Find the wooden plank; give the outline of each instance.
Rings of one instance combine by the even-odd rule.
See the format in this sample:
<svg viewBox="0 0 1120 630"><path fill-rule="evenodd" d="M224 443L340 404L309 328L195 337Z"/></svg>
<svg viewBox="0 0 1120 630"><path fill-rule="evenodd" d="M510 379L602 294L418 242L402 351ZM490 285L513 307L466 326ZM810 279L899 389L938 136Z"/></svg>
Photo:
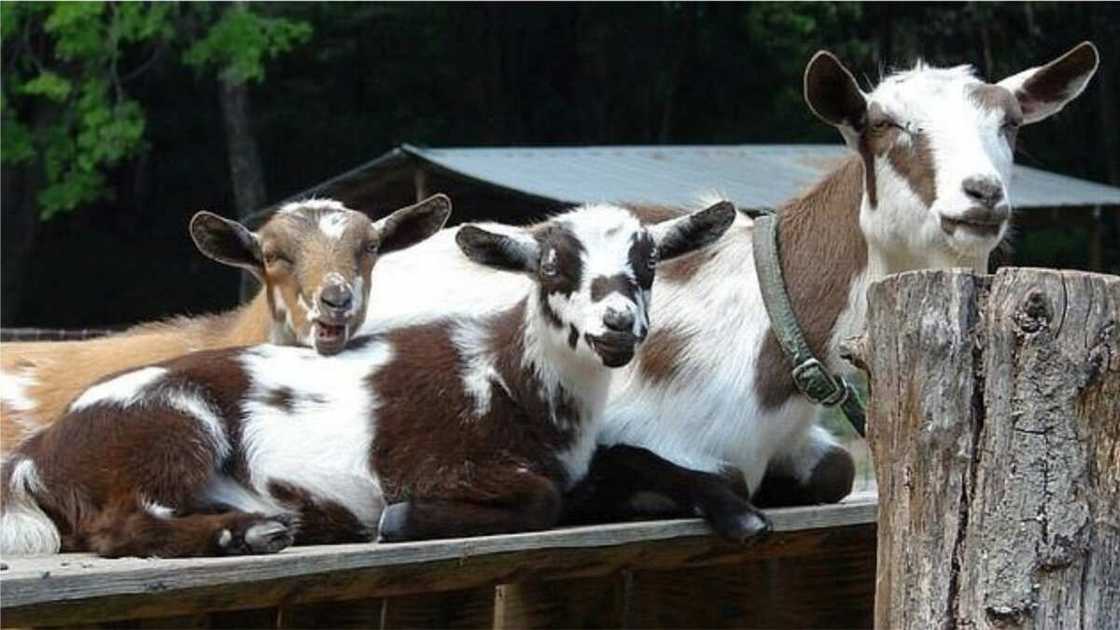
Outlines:
<svg viewBox="0 0 1120 630"><path fill-rule="evenodd" d="M868 628L872 627L876 569L875 533L872 527L839 528L845 535L807 555L724 566L666 571L635 571L629 606L633 611L628 627L645 628L701 627L706 628Z"/></svg>
<svg viewBox="0 0 1120 630"><path fill-rule="evenodd" d="M652 569L735 563L755 558L796 556L831 543L833 527L868 526L875 521L876 501L872 495L859 495L840 505L769 510L776 531L766 540L748 548L714 539L704 521L689 519L570 528L537 533L413 543L344 545L293 548L272 556L172 560L160 559L101 559L85 554L6 559L10 569L0 574L0 606L6 625L53 625L73 622L192 614L198 612L254 608L463 589L534 578L562 578L604 575L634 566Z"/></svg>
<svg viewBox="0 0 1120 630"><path fill-rule="evenodd" d="M519 583L501 585L497 587L493 626L495 630L518 630L524 628L615 628L624 626L629 572L619 572L607 576L582 578L575 580L531 580Z"/></svg>
<svg viewBox="0 0 1120 630"><path fill-rule="evenodd" d="M368 628L380 628L383 600L379 598L371 598L337 602L287 606L279 608L276 628L281 629L330 628L333 629Z"/></svg>
<svg viewBox="0 0 1120 630"><path fill-rule="evenodd" d="M384 599L380 626L381 630L414 629L444 629L451 630L485 628L492 628L494 619L495 589L491 586L457 591L406 595Z"/></svg>

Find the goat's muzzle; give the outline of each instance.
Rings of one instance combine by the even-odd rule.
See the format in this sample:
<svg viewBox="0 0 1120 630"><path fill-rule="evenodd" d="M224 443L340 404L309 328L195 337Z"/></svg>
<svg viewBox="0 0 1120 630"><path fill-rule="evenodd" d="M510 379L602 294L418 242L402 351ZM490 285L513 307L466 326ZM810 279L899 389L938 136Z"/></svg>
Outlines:
<svg viewBox="0 0 1120 630"><path fill-rule="evenodd" d="M629 333L608 332L601 335L586 334L586 339L601 359L604 365L610 368L622 367L630 362L634 356L636 347L639 342L639 338Z"/></svg>

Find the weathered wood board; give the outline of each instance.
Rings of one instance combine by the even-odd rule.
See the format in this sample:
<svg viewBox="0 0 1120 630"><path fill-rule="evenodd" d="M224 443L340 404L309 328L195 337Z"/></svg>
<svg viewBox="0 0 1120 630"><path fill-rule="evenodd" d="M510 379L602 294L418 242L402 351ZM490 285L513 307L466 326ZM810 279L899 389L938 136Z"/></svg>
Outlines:
<svg viewBox="0 0 1120 630"><path fill-rule="evenodd" d="M179 616L216 611L280 607L280 626L292 627L282 620L295 620L302 604L458 591L518 582L605 576L625 570L661 570L752 562L768 558L793 557L830 549L847 536L848 527L873 529L877 505L873 496L861 494L839 505L770 510L775 530L766 540L750 546L732 545L714 537L705 523L696 519L629 523L564 529L537 533L413 543L342 545L293 548L272 556L172 560L150 559L101 559L86 554L4 559L10 568L0 574L0 612L5 626L93 623L105 620Z"/></svg>

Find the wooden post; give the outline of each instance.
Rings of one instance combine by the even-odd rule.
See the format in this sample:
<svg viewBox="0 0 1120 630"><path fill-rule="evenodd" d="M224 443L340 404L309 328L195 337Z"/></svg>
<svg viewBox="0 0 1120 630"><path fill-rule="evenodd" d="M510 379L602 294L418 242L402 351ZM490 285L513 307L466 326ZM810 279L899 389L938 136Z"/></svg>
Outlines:
<svg viewBox="0 0 1120 630"><path fill-rule="evenodd" d="M869 440L877 469L880 501L875 624L877 628L1120 628L1120 277L1080 272L1003 268L993 277L965 271L914 272L893 276L873 286L869 293L868 333L851 352L870 372Z"/></svg>

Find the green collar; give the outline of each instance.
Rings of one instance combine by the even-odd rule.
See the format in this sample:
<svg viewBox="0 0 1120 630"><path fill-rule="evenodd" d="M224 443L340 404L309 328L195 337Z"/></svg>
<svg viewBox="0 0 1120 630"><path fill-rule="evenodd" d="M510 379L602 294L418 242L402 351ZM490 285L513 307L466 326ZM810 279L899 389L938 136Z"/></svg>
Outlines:
<svg viewBox="0 0 1120 630"><path fill-rule="evenodd" d="M771 322L771 327L782 349L795 365L791 376L797 388L815 403L830 407L839 405L858 435L865 436L865 408L855 389L840 376L832 374L821 361L816 358L806 342L790 303L781 269L778 233L778 218L772 209L746 210L749 216L756 217L753 235L753 249L756 271L765 307Z"/></svg>

